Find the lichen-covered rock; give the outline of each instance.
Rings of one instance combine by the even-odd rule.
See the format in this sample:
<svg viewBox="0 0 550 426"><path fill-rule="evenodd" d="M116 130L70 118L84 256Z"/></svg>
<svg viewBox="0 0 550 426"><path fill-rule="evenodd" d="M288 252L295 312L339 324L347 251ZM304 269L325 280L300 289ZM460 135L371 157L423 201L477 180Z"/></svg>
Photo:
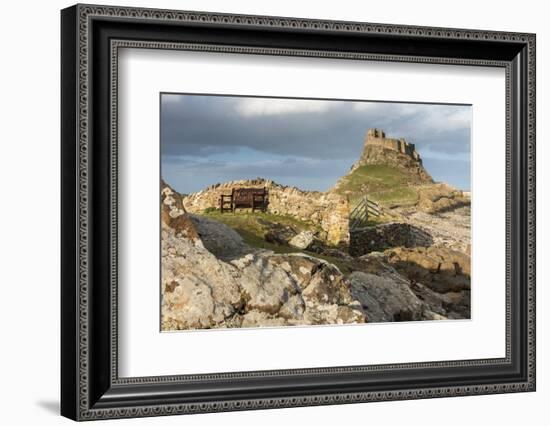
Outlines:
<svg viewBox="0 0 550 426"><path fill-rule="evenodd" d="M469 196L463 192L443 183L425 185L417 188L418 194L419 196L416 208L421 211L432 214L436 213L440 213L451 210L470 205L471 201Z"/></svg>
<svg viewBox="0 0 550 426"><path fill-rule="evenodd" d="M421 300L412 292L407 281L397 274L393 274L384 276L361 272L352 272L349 279L352 287L352 294L361 304L367 316L369 322L413 321L422 320L425 309L425 307Z"/></svg>
<svg viewBox="0 0 550 426"><path fill-rule="evenodd" d="M242 290L242 294L247 310L257 310L269 314L277 314L283 305L289 300L291 296L299 292L299 288L294 280L283 270L274 265L267 256L249 254L244 258L232 261L232 264L237 267L239 274L239 282Z"/></svg>
<svg viewBox="0 0 550 426"><path fill-rule="evenodd" d="M465 253L441 246L433 246L426 248L399 248L391 249L386 252L386 256L389 262L398 271L413 281L420 283L439 293L458 292L466 290L470 290L470 256Z"/></svg>
<svg viewBox="0 0 550 426"><path fill-rule="evenodd" d="M289 241L289 245L296 248L305 250L311 246L314 241L314 233L311 231L303 231L296 235Z"/></svg>
<svg viewBox="0 0 550 426"><path fill-rule="evenodd" d="M252 310L243 315L241 325L241 327L278 327L288 325L286 319L280 316L271 315L265 312L256 310Z"/></svg>
<svg viewBox="0 0 550 426"><path fill-rule="evenodd" d="M204 217L196 215L188 215L195 226L198 236L206 248L217 257L224 260L230 260L234 258L239 257L251 252L252 250L249 246L245 244L241 236L235 231L217 221Z"/></svg>
<svg viewBox="0 0 550 426"><path fill-rule="evenodd" d="M412 317L427 320L454 318L470 318L470 291L466 289L458 291L435 291L427 285L422 282L410 277L402 270L397 269L396 264L389 261L386 255L391 255L392 250L385 253L375 252L355 259L353 265L356 272L351 274L352 292L353 297L361 301L370 322L377 321L385 321L392 317L396 312L399 319L411 317L407 312L416 313ZM386 282L385 290L391 297L381 297L373 282L379 284ZM369 284L365 287L358 287L358 283L365 282L365 277L369 277ZM437 265L428 261L424 265L437 271ZM421 309L413 310L411 306L419 307L418 303L422 304ZM399 313L400 309L406 314ZM373 276L381 277L379 280ZM416 297L416 301L411 295Z"/></svg>
<svg viewBox="0 0 550 426"><path fill-rule="evenodd" d="M182 201L182 198L180 194L172 189L171 187L162 180L161 181L161 191L162 207L162 211L168 214L173 218L179 216L185 212Z"/></svg>
<svg viewBox="0 0 550 426"><path fill-rule="evenodd" d="M192 217L180 209L177 216L171 217L168 207L162 218L162 278L161 283L162 305L161 330L178 330L208 328L357 323L365 322L365 315L360 304L352 298L349 283L336 267L322 260L303 255L279 254L264 250L255 250L247 246L237 234L225 225L202 218ZM178 207L171 202L164 204L174 210ZM172 196L166 190L162 197Z"/></svg>
<svg viewBox="0 0 550 426"><path fill-rule="evenodd" d="M288 299L281 307L278 312L278 316L284 319L289 320L299 318L303 318L306 308L306 304L302 296L298 293L291 296Z"/></svg>
<svg viewBox="0 0 550 426"><path fill-rule="evenodd" d="M242 303L241 291L232 268L219 260L205 248L200 239L193 240L182 234L178 234L163 222L162 233L162 280L161 284L162 302L162 314L163 330L169 324L178 326L169 328L205 328L222 322L233 314Z"/></svg>
<svg viewBox="0 0 550 426"><path fill-rule="evenodd" d="M178 234L184 236L193 241L195 241L199 239L196 229L186 212L183 206L181 196L163 181L161 181L161 222L173 229Z"/></svg>

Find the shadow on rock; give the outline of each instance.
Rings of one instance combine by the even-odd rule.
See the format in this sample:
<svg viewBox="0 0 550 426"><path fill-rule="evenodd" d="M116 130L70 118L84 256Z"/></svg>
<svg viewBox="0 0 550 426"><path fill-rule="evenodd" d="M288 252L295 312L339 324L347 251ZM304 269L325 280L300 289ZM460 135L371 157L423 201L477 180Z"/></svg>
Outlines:
<svg viewBox="0 0 550 426"><path fill-rule="evenodd" d="M409 249L401 248L389 250L384 253L377 252L354 259L354 271L349 277L353 295L361 304L370 322L407 321L453 319L470 319L470 295L469 256L443 248L431 247Z"/></svg>
<svg viewBox="0 0 550 426"><path fill-rule="evenodd" d="M240 258L253 251L243 240L239 234L231 228L217 221L197 215L189 215L205 248L213 254L219 259L226 261Z"/></svg>
<svg viewBox="0 0 550 426"><path fill-rule="evenodd" d="M419 247L415 248L404 248L402 247L389 250L385 253L389 263L399 272L415 283L420 283L439 293L446 293L452 291L470 290L470 257L464 253L444 247L433 246L426 248Z"/></svg>

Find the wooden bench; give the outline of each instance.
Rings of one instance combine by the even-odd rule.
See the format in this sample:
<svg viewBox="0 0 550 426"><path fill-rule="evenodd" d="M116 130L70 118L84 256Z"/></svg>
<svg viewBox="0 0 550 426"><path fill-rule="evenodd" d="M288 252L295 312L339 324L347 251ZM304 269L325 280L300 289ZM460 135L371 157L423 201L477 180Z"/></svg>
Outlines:
<svg viewBox="0 0 550 426"><path fill-rule="evenodd" d="M251 208L252 212L259 210L264 212L267 210L268 200L268 192L266 188L233 188L231 194L222 194L220 197L220 213L229 212L234 212L236 208Z"/></svg>

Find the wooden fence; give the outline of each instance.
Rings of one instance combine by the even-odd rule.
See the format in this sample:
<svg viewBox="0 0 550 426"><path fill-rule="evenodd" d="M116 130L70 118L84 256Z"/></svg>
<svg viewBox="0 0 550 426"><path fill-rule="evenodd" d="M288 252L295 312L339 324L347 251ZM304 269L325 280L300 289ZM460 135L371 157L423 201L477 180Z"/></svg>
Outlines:
<svg viewBox="0 0 550 426"><path fill-rule="evenodd" d="M369 216L380 216L380 208L379 204L371 200L369 200L367 196L364 196L354 208L350 214L349 221L349 225L350 231L351 231L368 226Z"/></svg>

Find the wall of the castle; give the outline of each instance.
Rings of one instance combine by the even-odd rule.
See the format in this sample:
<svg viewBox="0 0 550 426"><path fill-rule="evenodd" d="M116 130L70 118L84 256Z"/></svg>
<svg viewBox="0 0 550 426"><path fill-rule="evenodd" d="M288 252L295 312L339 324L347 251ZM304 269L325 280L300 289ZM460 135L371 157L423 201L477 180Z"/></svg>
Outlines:
<svg viewBox="0 0 550 426"><path fill-rule="evenodd" d="M372 137L368 136L365 144L379 146L396 151L403 153L407 153L408 148L407 143L401 140L392 138L376 137Z"/></svg>
<svg viewBox="0 0 550 426"><path fill-rule="evenodd" d="M421 161L419 155L416 151L414 144L408 143L403 139L386 138L384 132L378 129L368 129L367 136L365 141L365 145L378 146L395 151L402 153L411 157L418 161Z"/></svg>

